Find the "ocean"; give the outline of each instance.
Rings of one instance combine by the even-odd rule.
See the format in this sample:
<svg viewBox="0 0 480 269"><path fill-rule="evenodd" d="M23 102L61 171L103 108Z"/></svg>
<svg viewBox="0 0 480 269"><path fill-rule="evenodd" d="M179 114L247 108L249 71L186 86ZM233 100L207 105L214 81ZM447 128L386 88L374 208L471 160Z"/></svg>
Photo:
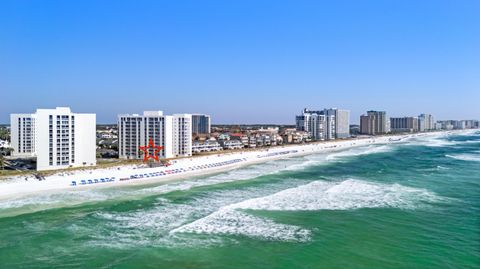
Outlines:
<svg viewBox="0 0 480 269"><path fill-rule="evenodd" d="M363 146L346 150L266 162L213 175L162 184L45 194L0 201L0 268L255 268L480 268L480 132L420 137L397 144Z"/></svg>

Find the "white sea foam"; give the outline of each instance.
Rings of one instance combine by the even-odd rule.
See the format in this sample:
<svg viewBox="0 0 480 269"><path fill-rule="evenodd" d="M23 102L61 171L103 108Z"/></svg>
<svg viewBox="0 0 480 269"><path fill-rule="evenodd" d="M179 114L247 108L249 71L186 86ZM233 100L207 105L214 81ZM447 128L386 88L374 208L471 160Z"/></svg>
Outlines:
<svg viewBox="0 0 480 269"><path fill-rule="evenodd" d="M445 138L447 136L434 136L432 137L423 137L412 140L413 141L409 144L416 145L420 145L430 147L443 147L452 146L457 144L457 142L453 141L449 141L441 138Z"/></svg>
<svg viewBox="0 0 480 269"><path fill-rule="evenodd" d="M295 171L302 170L308 167L319 165L323 163L326 163L326 155L324 154L317 154L313 155L302 156L300 160L300 158L296 158L296 162L292 162L290 165L283 167L285 168L278 170L281 171Z"/></svg>
<svg viewBox="0 0 480 269"><path fill-rule="evenodd" d="M451 134L445 133L433 136L422 136L411 139L409 144L414 145L421 145L431 147L449 147L459 145L474 143L480 143L480 140L462 140L464 141L446 140L453 135L460 136L477 136L477 133L472 133L466 132L464 133L459 133Z"/></svg>
<svg viewBox="0 0 480 269"><path fill-rule="evenodd" d="M309 184L290 189L285 190L269 196L255 199L248 200L237 205L236 208L250 209L273 210L344 210L360 208L387 207L403 208L406 209L415 207L417 203L424 201L429 202L435 201L437 198L434 194L426 190L408 187L397 184L385 184L375 183L359 180L349 179L338 183L336 182L315 181Z"/></svg>
<svg viewBox="0 0 480 269"><path fill-rule="evenodd" d="M88 230L83 232L88 234L95 239L93 243L97 245L107 245L110 247L121 247L139 245L158 245L167 246L190 245L195 244L190 236L185 237L180 233L171 233L170 231L217 211L225 205L234 204L249 198L268 195L277 191L297 185L296 180L292 179L285 182L279 182L271 183L259 188L259 186L253 186L241 189L209 191L207 195L200 195L194 199L183 201L183 203L176 203L164 198L157 198L157 202L152 208L144 208L128 212L105 212L101 211L96 213L95 217L103 219L102 223L107 223L106 227L99 228L82 227ZM285 231L290 229L299 230L299 228L279 224L270 228ZM290 240L286 231L284 235L275 236L272 231L268 238L275 238L279 239ZM265 231L270 224L270 221L265 222L263 218L258 218L258 226L263 225ZM209 237L207 242L218 244L220 241L215 238ZM198 241L198 245L205 245L204 240ZM112 240L116 241L114 245L109 244ZM72 227L72 229L79 229L79 227ZM253 216L249 221L254 221Z"/></svg>
<svg viewBox="0 0 480 269"><path fill-rule="evenodd" d="M298 226L281 224L268 219L255 216L227 207L225 207L213 213L207 217L198 220L190 224L182 226L172 231L172 233L199 233L216 234L239 235L264 239L268 240L289 241L308 241L311 232Z"/></svg>
<svg viewBox="0 0 480 269"><path fill-rule="evenodd" d="M295 211L320 210L348 210L362 208L370 208L385 207L407 209L413 209L425 203L435 202L441 200L435 194L426 190L408 187L397 184L384 184L368 182L360 180L349 179L341 182L316 181L297 187L284 190L271 195L250 199L223 207L217 211L205 217L173 230L172 233L199 233L240 235L279 240L296 240L301 241L308 240L311 232L296 226L276 223L272 221L248 214L245 210ZM273 234L268 232L268 226L272 226Z"/></svg>
<svg viewBox="0 0 480 269"><path fill-rule="evenodd" d="M391 151L395 148L394 147L389 145L370 145L370 146L358 148L351 149L344 151L337 152L330 154L326 157L326 160L331 161L337 160L348 157L354 156L358 156L372 154L387 152Z"/></svg>
<svg viewBox="0 0 480 269"><path fill-rule="evenodd" d="M438 170L449 170L450 168L438 165L436 168Z"/></svg>
<svg viewBox="0 0 480 269"><path fill-rule="evenodd" d="M0 209L5 209L27 207L31 209L38 208L43 208L41 209L56 207L52 205L62 206L66 205L75 204L82 201L85 202L103 201L109 198L109 196L107 193L103 193L99 191L93 191L69 191L62 193L54 193L40 194L33 196L28 196L14 199L6 200L0 200Z"/></svg>
<svg viewBox="0 0 480 269"><path fill-rule="evenodd" d="M465 153L467 154L448 154L444 156L458 160L467 161L480 162L480 155L474 154L469 154Z"/></svg>

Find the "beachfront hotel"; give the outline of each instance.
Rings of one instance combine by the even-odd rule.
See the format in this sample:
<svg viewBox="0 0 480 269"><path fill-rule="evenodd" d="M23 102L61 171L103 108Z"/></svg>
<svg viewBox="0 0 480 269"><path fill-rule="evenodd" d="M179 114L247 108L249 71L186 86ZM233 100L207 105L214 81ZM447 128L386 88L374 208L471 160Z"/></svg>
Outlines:
<svg viewBox="0 0 480 269"><path fill-rule="evenodd" d="M316 111L309 110L305 108L300 115L296 116L296 130L308 132L311 137L316 140L326 140L347 138L350 137L350 111L341 109L333 108Z"/></svg>
<svg viewBox="0 0 480 269"><path fill-rule="evenodd" d="M192 122L192 133L198 135L209 135L211 132L211 118L209 115L201 114L191 114Z"/></svg>
<svg viewBox="0 0 480 269"><path fill-rule="evenodd" d="M335 108L329 108L331 109L326 109L324 110L324 114L328 115L332 115L334 116L335 124L335 138L339 139L346 138L350 137L350 111L348 110L339 109Z"/></svg>
<svg viewBox="0 0 480 269"><path fill-rule="evenodd" d="M390 118L390 123L391 131L394 132L418 132L419 130L419 119L414 117L396 117L394 118Z"/></svg>
<svg viewBox="0 0 480 269"><path fill-rule="evenodd" d="M296 129L300 131L304 131L308 133L313 139L318 140L328 140L335 139L335 117L334 113L327 113L327 110L315 111L309 110L305 108L300 115L296 116Z"/></svg>
<svg viewBox="0 0 480 269"><path fill-rule="evenodd" d="M376 135L381 134L385 134L390 132L390 124L389 120L385 111L367 111L367 115L360 115L360 132L363 134Z"/></svg>
<svg viewBox="0 0 480 269"><path fill-rule="evenodd" d="M435 122L433 116L430 114L422 114L418 116L418 128L420 132L434 130L436 129Z"/></svg>
<svg viewBox="0 0 480 269"><path fill-rule="evenodd" d="M72 113L69 107L58 107L55 109L37 109L35 113L31 114L10 114L11 134L11 143L13 150L12 156L19 157L36 157L37 161L37 171L82 166L92 166L96 164L96 114Z"/></svg>
<svg viewBox="0 0 480 269"><path fill-rule="evenodd" d="M169 158L185 156L192 156L192 118L190 114L175 114L170 116L164 115L162 111L145 111L143 115L133 114L118 115L119 158L130 159L139 159L143 158L143 152L139 150L140 146L147 146L151 138L154 145L163 147L158 154L160 158ZM153 148L150 153L153 154Z"/></svg>

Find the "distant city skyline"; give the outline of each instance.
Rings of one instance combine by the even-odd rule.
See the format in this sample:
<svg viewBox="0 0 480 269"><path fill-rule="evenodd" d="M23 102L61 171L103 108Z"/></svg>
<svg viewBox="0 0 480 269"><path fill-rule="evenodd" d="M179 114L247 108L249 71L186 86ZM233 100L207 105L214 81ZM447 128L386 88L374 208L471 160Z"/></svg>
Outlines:
<svg viewBox="0 0 480 269"><path fill-rule="evenodd" d="M480 1L344 1L340 2L306 1L283 2L279 1L201 1L132 1L128 2L110 1L3 1L0 6L0 124L8 124L11 113L32 113L38 108L70 107L78 113L97 113L97 123L116 123L117 114L141 113L146 110L162 110L165 114L198 113L211 115L211 124L295 124L295 116L305 108L314 109L337 108L350 110L350 124L358 124L360 116L368 110L386 111L388 117L418 116L423 113L433 114L435 120L462 119L480 119L478 105L480 98Z"/></svg>

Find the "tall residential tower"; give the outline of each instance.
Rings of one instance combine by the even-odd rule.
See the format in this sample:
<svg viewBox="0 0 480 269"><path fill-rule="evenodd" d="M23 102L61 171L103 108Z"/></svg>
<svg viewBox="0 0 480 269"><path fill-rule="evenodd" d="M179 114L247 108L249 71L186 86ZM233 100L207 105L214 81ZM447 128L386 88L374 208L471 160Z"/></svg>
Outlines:
<svg viewBox="0 0 480 269"><path fill-rule="evenodd" d="M331 109L325 109L324 112L327 115L333 115L335 118L335 138L339 139L340 138L346 138L350 137L350 112L351 111L334 108L329 108Z"/></svg>
<svg viewBox="0 0 480 269"><path fill-rule="evenodd" d="M163 115L163 111L145 111L143 115L135 114L118 115L119 144L119 157L126 159L139 159L143 158L143 152L139 151L140 146L148 145L151 138L154 145L164 147L159 153L159 157L164 158L170 158L182 156L192 156L192 141L191 118L191 114L177 114L170 116Z"/></svg>
<svg viewBox="0 0 480 269"><path fill-rule="evenodd" d="M296 126L297 130L302 131L308 132L311 137L316 140L328 140L335 139L335 113L328 114L326 110L318 111L312 111L305 108L300 115L296 116Z"/></svg>
<svg viewBox="0 0 480 269"><path fill-rule="evenodd" d="M197 135L201 134L205 134L209 135L211 131L211 119L209 115L201 114L193 114L191 115L192 121L192 133Z"/></svg>
<svg viewBox="0 0 480 269"><path fill-rule="evenodd" d="M375 135L380 134L385 134L390 132L390 123L385 111L367 111L367 115L360 116L360 132L363 134Z"/></svg>
<svg viewBox="0 0 480 269"><path fill-rule="evenodd" d="M13 156L26 157L28 156L37 158L37 170L45 170L92 165L96 164L96 114L72 113L69 107L58 107L55 109L37 109L35 113L31 114L11 114L11 138L13 150Z"/></svg>

